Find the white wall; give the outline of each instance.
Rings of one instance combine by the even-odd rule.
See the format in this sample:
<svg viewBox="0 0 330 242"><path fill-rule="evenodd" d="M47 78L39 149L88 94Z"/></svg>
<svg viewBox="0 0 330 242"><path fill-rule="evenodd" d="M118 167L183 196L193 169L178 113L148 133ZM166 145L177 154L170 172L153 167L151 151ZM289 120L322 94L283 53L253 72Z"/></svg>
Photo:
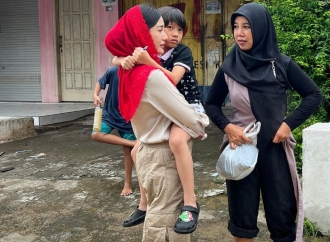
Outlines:
<svg viewBox="0 0 330 242"><path fill-rule="evenodd" d="M303 181L303 193L305 217L309 219L310 221L315 223L322 233L330 235L330 123L318 123L303 130L303 167L302 171Z"/></svg>

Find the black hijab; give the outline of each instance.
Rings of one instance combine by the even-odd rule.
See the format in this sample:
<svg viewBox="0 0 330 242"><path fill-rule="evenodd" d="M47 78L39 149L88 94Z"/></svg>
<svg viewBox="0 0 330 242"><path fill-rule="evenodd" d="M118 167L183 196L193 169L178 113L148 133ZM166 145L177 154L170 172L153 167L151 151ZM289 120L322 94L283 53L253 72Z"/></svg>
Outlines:
<svg viewBox="0 0 330 242"><path fill-rule="evenodd" d="M234 27L234 22L237 16L243 16L248 20L251 27L253 42L252 48L247 51L242 51L236 44L232 49L222 64L221 69L230 77L242 85L248 88L251 107L253 113L257 120L261 122L261 130L258 136L258 146L265 146L273 139L286 114L287 102L286 96L287 84L286 65L290 61L289 57L282 55L279 49L274 25L268 10L260 4L250 3L242 6L232 14L231 19L232 31Z"/></svg>

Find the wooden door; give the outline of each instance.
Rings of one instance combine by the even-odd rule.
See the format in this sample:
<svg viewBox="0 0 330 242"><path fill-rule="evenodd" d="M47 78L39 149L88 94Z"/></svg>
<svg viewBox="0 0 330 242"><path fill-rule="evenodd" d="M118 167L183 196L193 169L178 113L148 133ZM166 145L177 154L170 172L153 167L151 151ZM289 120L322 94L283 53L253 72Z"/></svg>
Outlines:
<svg viewBox="0 0 330 242"><path fill-rule="evenodd" d="M93 91L95 84L94 45L92 5L92 0L59 0L59 19L60 45L61 79L62 101L93 101Z"/></svg>

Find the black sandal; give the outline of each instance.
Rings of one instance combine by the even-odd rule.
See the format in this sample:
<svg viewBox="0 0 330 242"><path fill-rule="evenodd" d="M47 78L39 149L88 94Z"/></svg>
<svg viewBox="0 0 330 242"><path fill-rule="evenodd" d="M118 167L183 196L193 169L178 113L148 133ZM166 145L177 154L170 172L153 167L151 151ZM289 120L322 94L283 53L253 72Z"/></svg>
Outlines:
<svg viewBox="0 0 330 242"><path fill-rule="evenodd" d="M138 207L135 210L128 219L124 220L123 225L123 227L130 227L135 226L144 222L146 214L146 211L139 210Z"/></svg>
<svg viewBox="0 0 330 242"><path fill-rule="evenodd" d="M200 207L198 203L197 204L197 208L190 206L183 206L181 209L181 214L176 222L175 226L174 227L174 231L177 233L183 234L187 234L191 233L195 231L197 227L199 213L200 211Z"/></svg>

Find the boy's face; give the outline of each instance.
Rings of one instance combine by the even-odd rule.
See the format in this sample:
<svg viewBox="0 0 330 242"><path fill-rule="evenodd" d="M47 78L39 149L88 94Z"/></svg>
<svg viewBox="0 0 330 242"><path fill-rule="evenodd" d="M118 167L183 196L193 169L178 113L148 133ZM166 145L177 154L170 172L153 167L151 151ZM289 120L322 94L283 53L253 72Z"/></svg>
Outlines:
<svg viewBox="0 0 330 242"><path fill-rule="evenodd" d="M183 37L183 33L184 31L177 23L173 22L169 22L169 23L165 28L164 30L168 37L168 38L165 42L166 47L169 49L175 48L181 41Z"/></svg>

